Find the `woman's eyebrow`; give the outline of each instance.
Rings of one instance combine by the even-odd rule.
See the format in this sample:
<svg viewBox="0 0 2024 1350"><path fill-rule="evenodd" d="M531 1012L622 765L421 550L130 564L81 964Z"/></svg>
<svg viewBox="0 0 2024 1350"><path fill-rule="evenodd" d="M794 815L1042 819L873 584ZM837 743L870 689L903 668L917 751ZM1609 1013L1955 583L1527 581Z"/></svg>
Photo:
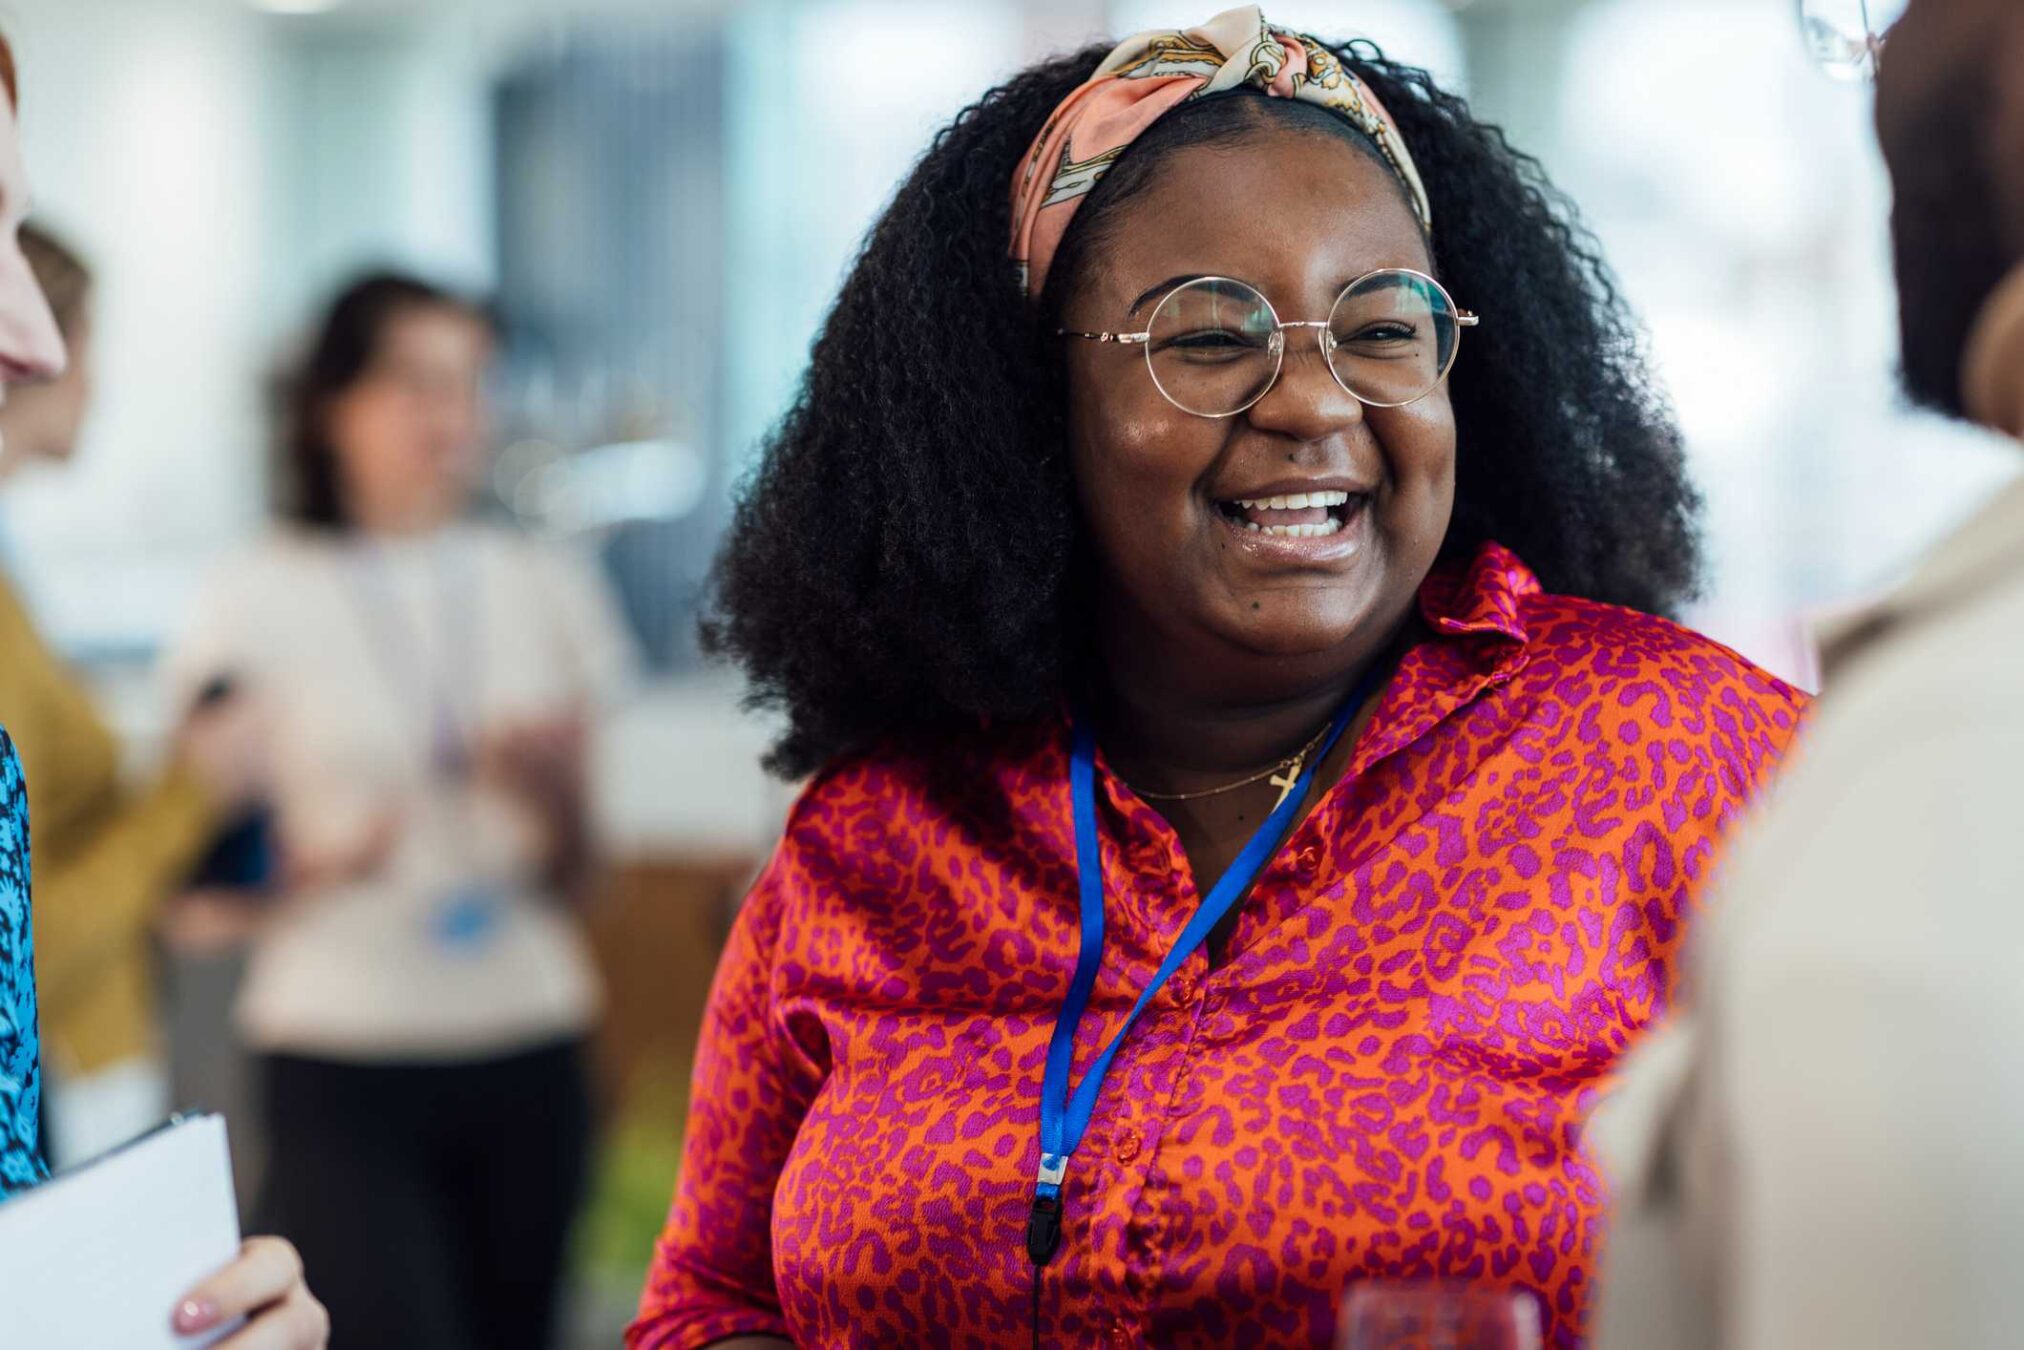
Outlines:
<svg viewBox="0 0 2024 1350"><path fill-rule="evenodd" d="M1139 295L1127 310L1127 318L1135 315L1148 302L1186 283L1201 279L1208 274L1183 274L1169 278L1154 285Z"/></svg>

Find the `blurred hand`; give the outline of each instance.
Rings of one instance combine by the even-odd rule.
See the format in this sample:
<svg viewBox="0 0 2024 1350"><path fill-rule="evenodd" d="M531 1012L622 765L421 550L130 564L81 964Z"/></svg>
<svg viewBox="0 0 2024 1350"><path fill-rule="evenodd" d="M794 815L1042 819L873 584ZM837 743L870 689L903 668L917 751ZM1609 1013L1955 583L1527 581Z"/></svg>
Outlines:
<svg viewBox="0 0 2024 1350"><path fill-rule="evenodd" d="M234 816L255 805L270 790L269 724L257 702L240 693L192 711L176 736L177 755L203 785L223 815Z"/></svg>
<svg viewBox="0 0 2024 1350"><path fill-rule="evenodd" d="M539 855L549 884L566 893L576 891L588 874L590 848L586 816L588 723L582 715L572 714L513 723L490 730L478 743L474 764L478 781L504 793L523 808L539 833Z"/></svg>
<svg viewBox="0 0 2024 1350"><path fill-rule="evenodd" d="M269 903L266 899L227 889L192 890L172 899L157 913L156 929L164 944L178 954L195 957L213 956L246 945L268 919Z"/></svg>
<svg viewBox="0 0 2024 1350"><path fill-rule="evenodd" d="M536 803L547 803L561 793L575 794L581 790L588 735L586 723L581 716L569 715L555 718L514 723L491 730L481 737L477 746L476 767L480 779Z"/></svg>
<svg viewBox="0 0 2024 1350"><path fill-rule="evenodd" d="M324 842L311 846L289 838L283 839L282 890L287 893L339 885L369 879L386 869L401 839L402 817L400 807L389 805L368 820L361 832L341 842Z"/></svg>
<svg viewBox="0 0 2024 1350"><path fill-rule="evenodd" d="M172 1327L180 1336L197 1334L242 1316L248 1319L245 1326L218 1346L215 1350L325 1350L331 1326L328 1313L308 1290L300 1257L291 1244L274 1237L258 1237L244 1243L238 1259L191 1292L172 1313Z"/></svg>

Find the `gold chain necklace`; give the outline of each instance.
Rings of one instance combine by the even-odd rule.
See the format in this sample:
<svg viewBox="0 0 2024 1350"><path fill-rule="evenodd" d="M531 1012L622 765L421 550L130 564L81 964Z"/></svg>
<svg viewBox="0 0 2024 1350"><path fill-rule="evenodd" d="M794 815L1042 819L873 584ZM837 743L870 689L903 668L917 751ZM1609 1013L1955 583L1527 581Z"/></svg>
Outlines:
<svg viewBox="0 0 2024 1350"><path fill-rule="evenodd" d="M1274 805L1275 811L1297 785L1307 757L1312 754L1331 729L1332 723L1324 725L1301 749L1275 765L1236 782L1209 789L1184 793L1159 793L1141 789L1133 789L1138 796L1148 801L1177 802L1203 799L1227 794L1269 779L1281 791Z"/></svg>

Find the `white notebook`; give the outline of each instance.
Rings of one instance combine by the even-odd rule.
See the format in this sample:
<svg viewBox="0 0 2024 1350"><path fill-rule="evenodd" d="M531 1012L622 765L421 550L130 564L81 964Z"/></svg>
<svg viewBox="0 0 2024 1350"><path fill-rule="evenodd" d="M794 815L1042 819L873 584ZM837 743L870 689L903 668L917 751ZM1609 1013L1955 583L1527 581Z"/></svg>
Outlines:
<svg viewBox="0 0 2024 1350"><path fill-rule="evenodd" d="M238 1251L240 1236L225 1124L217 1115L186 1117L0 1205L0 1346L13 1350L192 1350L215 1343L232 1327L189 1338L175 1335L170 1320L178 1301L198 1283L230 1262Z"/></svg>

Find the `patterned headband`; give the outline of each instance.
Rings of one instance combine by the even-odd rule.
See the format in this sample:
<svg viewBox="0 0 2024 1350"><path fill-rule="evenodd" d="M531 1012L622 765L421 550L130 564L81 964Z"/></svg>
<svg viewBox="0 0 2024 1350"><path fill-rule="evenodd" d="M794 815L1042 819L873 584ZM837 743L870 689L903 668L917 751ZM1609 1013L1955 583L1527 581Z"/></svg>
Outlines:
<svg viewBox="0 0 2024 1350"><path fill-rule="evenodd" d="M1064 99L1035 140L1012 183L1013 257L1026 295L1036 298L1043 290L1050 265L1075 211L1125 149L1165 113L1193 99L1251 86L1271 96L1316 103L1341 115L1372 138L1409 194L1422 227L1431 229L1431 211L1425 188L1397 126L1373 92L1318 39L1273 31L1256 5L1226 11L1194 29L1144 32L1116 46L1089 80Z"/></svg>

